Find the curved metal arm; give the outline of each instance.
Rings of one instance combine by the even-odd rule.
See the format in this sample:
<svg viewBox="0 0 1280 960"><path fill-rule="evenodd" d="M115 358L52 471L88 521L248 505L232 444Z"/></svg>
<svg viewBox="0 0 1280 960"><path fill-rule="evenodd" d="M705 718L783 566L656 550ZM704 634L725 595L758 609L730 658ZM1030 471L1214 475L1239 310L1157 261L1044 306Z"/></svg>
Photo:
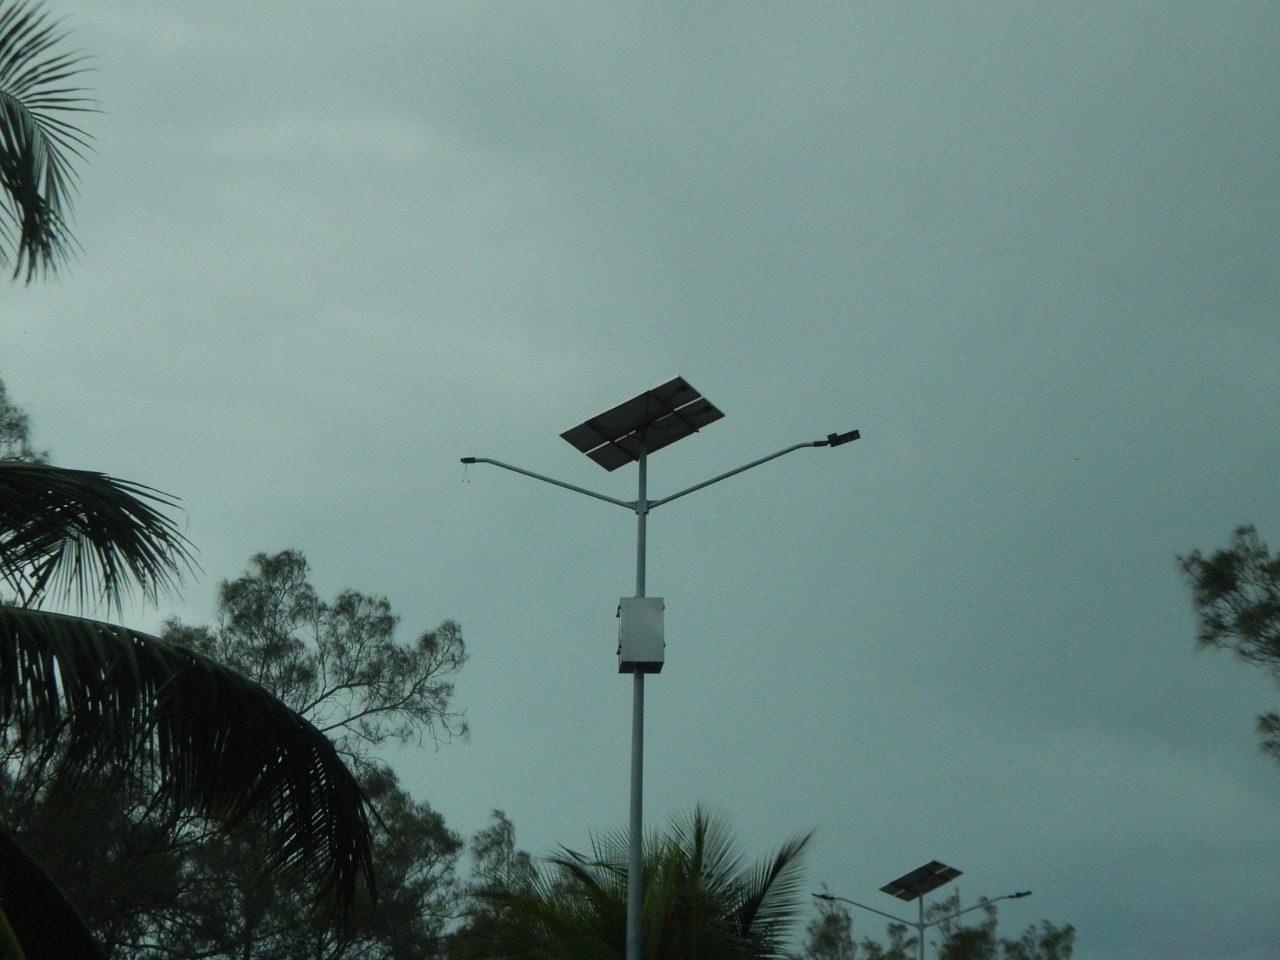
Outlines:
<svg viewBox="0 0 1280 960"><path fill-rule="evenodd" d="M1031 891L1023 891L989 899L985 899L978 903L949 915L930 922L927 926L933 926L956 918L973 910L988 906L1002 900L1011 899L1017 899L1031 895Z"/></svg>
<svg viewBox="0 0 1280 960"><path fill-rule="evenodd" d="M624 501L518 467L488 458L464 457L460 462L464 464L487 463L535 479L595 498L634 511L637 506L636 501Z"/></svg>
<svg viewBox="0 0 1280 960"><path fill-rule="evenodd" d="M844 434L830 434L828 439L796 444L704 481L672 495L656 500L649 501L648 505L650 510L718 482L797 450L806 448L827 446L834 447L860 438L860 433L857 429Z"/></svg>
<svg viewBox="0 0 1280 960"><path fill-rule="evenodd" d="M661 499L644 501L644 509L649 511L669 502L797 450L813 447L835 447L860 438L860 431L854 430L843 434L830 434L826 439L796 444L731 470ZM463 457L460 461L464 464L486 463L581 494L640 513L641 501L624 501L531 471L493 459L476 457Z"/></svg>
<svg viewBox="0 0 1280 960"><path fill-rule="evenodd" d="M988 906L1002 900L1023 898L1031 895L1031 891L1022 891L990 899L985 899L976 904L940 918L935 919L923 924L894 916L878 909L846 898L827 894L815 893L811 894L816 898L828 901L837 901L847 903L864 909L908 926L923 930L954 919L973 910Z"/></svg>
<svg viewBox="0 0 1280 960"><path fill-rule="evenodd" d="M837 901L847 903L861 908L877 914L899 923L913 927L920 927L917 922L897 917L875 908L848 899L827 894L813 893L812 896L819 899L832 902Z"/></svg>

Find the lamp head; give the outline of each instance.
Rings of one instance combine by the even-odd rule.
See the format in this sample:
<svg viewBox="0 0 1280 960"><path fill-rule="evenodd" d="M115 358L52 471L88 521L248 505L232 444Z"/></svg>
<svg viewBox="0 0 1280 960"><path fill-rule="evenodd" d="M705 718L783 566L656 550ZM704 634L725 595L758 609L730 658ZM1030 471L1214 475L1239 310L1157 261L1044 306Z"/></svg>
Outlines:
<svg viewBox="0 0 1280 960"><path fill-rule="evenodd" d="M860 438L860 433L857 429L846 433L840 434L833 433L828 436L825 442L820 441L821 445L825 445L833 448Z"/></svg>

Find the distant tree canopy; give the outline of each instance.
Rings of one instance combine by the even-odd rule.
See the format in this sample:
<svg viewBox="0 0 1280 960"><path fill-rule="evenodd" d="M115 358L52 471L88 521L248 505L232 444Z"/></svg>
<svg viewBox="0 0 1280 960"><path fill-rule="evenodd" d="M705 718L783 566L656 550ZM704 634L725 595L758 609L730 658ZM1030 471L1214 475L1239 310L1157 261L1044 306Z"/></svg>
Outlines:
<svg viewBox="0 0 1280 960"><path fill-rule="evenodd" d="M956 916L961 910L959 893L930 904L925 913L927 947L938 960L1072 960L1075 932L1071 925L1059 926L1045 920L1030 926L1016 939L1001 938L997 932L997 909L993 903L987 903L976 912L982 916L976 923ZM916 960L919 954L919 941L916 935L907 936L912 927L899 923L888 923L885 944L866 936L855 942L852 917L848 907L837 901L819 900L818 912L808 924L800 960Z"/></svg>
<svg viewBox="0 0 1280 960"><path fill-rule="evenodd" d="M306 717L336 743L341 753L358 769L387 769L386 761L375 756L374 749L389 743L439 743L467 735L466 721L453 703L454 678L467 660L459 625L449 619L405 645L395 637L399 619L386 599L346 589L329 602L321 600L310 583L307 559L297 550L272 554L256 554L244 576L221 584L216 622L210 626L186 626L173 619L166 623L162 638L217 658L260 683Z"/></svg>
<svg viewBox="0 0 1280 960"><path fill-rule="evenodd" d="M1246 524L1235 529L1229 546L1206 555L1197 549L1177 561L1191 589L1193 606L1199 621L1198 642L1203 647L1230 650L1245 662L1261 667L1280 685L1280 557L1273 557L1253 526ZM1262 750L1280 762L1280 712L1268 710L1257 718Z"/></svg>
<svg viewBox="0 0 1280 960"><path fill-rule="evenodd" d="M32 446L29 415L23 409L11 401L4 383L0 380L0 460L32 462L45 462L48 456L46 452L37 450Z"/></svg>

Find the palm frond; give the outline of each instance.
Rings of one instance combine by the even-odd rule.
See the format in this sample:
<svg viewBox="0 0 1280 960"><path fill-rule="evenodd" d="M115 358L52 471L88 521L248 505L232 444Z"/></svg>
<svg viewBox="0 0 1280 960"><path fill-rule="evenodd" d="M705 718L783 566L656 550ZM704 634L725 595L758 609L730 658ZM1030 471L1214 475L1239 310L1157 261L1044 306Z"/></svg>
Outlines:
<svg viewBox="0 0 1280 960"><path fill-rule="evenodd" d="M641 946L645 960L769 960L786 956L786 931L802 909L800 858L809 843L809 834L794 837L764 862L750 866L727 821L700 805L644 838ZM541 960L545 957L617 960L625 954L628 834L624 829L591 836L590 855L562 847L544 861L549 869L517 887L485 890L480 895L503 911L484 956Z"/></svg>
<svg viewBox="0 0 1280 960"><path fill-rule="evenodd" d="M802 868L803 857L813 836L811 831L789 839L770 859L757 865L745 879L743 901L740 908L738 921L741 929L759 931L770 937L775 937L791 925L802 912L804 880Z"/></svg>
<svg viewBox="0 0 1280 960"><path fill-rule="evenodd" d="M0 908L0 960L29 960L23 950L14 930L2 908Z"/></svg>
<svg viewBox="0 0 1280 960"><path fill-rule="evenodd" d="M319 899L346 913L352 908L361 879L372 893L371 837L365 798L331 742L311 724L257 684L210 659L136 631L91 620L23 608L0 606L0 741L10 737L30 746L55 743L68 771L106 769L121 764L152 778L164 803L233 825L249 819L265 828L264 861L314 885Z"/></svg>
<svg viewBox="0 0 1280 960"><path fill-rule="evenodd" d="M97 944L84 921L68 902L56 884L1 825L0 827L0 928L0 958L17 958L21 960L105 960L105 954Z"/></svg>
<svg viewBox="0 0 1280 960"><path fill-rule="evenodd" d="M0 460L0 579L14 592L20 605L35 605L48 596L85 605L98 600L119 608L127 589L136 586L149 601L175 586L194 564L188 540L159 508L175 506L174 500L148 487L95 472L61 468L39 463Z"/></svg>
<svg viewBox="0 0 1280 960"><path fill-rule="evenodd" d="M88 135L55 112L94 112L97 106L85 96L85 88L68 84L85 71L87 56L77 51L61 52L57 49L68 33L50 20L41 3L16 0L0 9L0 187L7 202L0 206L0 264L13 258L13 278L24 274L28 283L41 272L55 274L75 246L68 227L72 197L77 178L69 158L82 158L89 142Z"/></svg>
<svg viewBox="0 0 1280 960"><path fill-rule="evenodd" d="M688 814L672 816L667 833L689 859L689 874L699 878L701 884L712 890L726 889L736 883L743 869L744 854L727 820L711 812L700 803Z"/></svg>

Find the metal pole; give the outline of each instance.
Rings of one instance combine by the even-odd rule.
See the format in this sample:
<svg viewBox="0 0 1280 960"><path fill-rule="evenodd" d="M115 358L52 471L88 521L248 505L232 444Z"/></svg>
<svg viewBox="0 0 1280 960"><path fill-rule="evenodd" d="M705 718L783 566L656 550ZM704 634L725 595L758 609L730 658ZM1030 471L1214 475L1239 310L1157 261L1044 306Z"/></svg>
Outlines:
<svg viewBox="0 0 1280 960"><path fill-rule="evenodd" d="M629 838L626 960L639 960L641 953L641 918L643 897L642 854L643 733L644 727L644 673L636 669L633 674L632 754L631 769L630 827Z"/></svg>
<svg viewBox="0 0 1280 960"><path fill-rule="evenodd" d="M645 597L646 543L646 523L649 506L647 498L647 448L642 444L639 451L638 468L638 494L635 506L637 517L637 546L636 597Z"/></svg>
<svg viewBox="0 0 1280 960"><path fill-rule="evenodd" d="M922 894L918 899L918 912L919 920L917 928L918 934L918 960L925 960L924 923L924 897Z"/></svg>
<svg viewBox="0 0 1280 960"><path fill-rule="evenodd" d="M643 742L644 728L644 673L636 669L633 673L633 696L628 878L626 944L626 960L641 960L641 918L643 898L642 855ZM637 516L637 546L636 597L645 597L647 494L647 450L642 442L638 462L638 492L635 508Z"/></svg>

